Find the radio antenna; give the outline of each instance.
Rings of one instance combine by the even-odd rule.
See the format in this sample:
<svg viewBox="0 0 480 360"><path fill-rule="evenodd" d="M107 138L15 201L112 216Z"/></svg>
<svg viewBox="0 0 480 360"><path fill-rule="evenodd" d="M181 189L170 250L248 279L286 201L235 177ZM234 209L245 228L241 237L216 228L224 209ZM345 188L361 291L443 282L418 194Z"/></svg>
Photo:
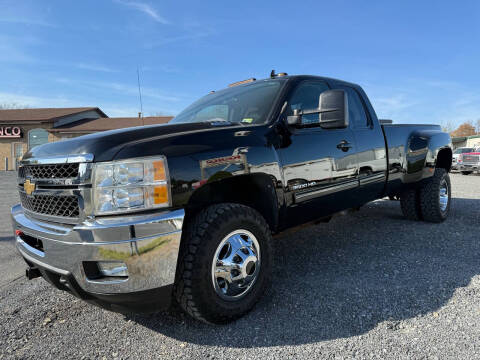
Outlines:
<svg viewBox="0 0 480 360"><path fill-rule="evenodd" d="M137 79L139 95L140 107L140 112L142 121L142 125L144 125L143 120L143 106L141 90L140 79L139 72L139 68L137 63Z"/></svg>

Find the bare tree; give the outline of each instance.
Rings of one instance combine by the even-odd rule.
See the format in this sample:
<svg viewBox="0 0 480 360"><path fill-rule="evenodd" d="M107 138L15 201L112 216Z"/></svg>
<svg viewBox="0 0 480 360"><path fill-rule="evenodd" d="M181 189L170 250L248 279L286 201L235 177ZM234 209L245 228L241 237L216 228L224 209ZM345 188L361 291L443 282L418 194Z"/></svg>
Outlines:
<svg viewBox="0 0 480 360"><path fill-rule="evenodd" d="M174 116L165 112L153 112L148 115L148 116L161 117L170 116Z"/></svg>
<svg viewBox="0 0 480 360"><path fill-rule="evenodd" d="M21 104L14 102L9 102L11 103L5 102L4 103L0 103L0 108L1 110L14 109L22 109L29 108L29 106L27 105Z"/></svg>
<svg viewBox="0 0 480 360"><path fill-rule="evenodd" d="M480 135L480 118L476 120L476 134L479 135Z"/></svg>
<svg viewBox="0 0 480 360"><path fill-rule="evenodd" d="M442 130L443 131L449 133L453 132L455 129L453 124L451 120L446 120L448 121L444 121L441 126Z"/></svg>

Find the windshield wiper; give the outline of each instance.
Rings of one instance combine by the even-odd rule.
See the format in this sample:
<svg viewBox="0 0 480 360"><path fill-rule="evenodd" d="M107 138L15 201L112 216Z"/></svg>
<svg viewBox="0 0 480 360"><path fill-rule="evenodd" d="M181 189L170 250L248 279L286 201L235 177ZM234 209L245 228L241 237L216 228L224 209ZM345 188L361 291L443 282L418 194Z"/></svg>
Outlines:
<svg viewBox="0 0 480 360"><path fill-rule="evenodd" d="M211 124L213 126L223 126L229 124L237 124L246 125L240 122L234 122L227 120L219 118L213 118L211 119L210 119L202 121L202 122Z"/></svg>

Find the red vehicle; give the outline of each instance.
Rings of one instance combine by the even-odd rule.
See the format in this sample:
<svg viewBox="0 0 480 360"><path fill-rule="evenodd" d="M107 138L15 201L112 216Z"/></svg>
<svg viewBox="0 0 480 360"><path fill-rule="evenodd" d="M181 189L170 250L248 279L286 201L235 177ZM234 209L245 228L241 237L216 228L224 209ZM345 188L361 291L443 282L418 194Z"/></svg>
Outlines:
<svg viewBox="0 0 480 360"><path fill-rule="evenodd" d="M476 171L477 173L480 169L480 149L477 149L473 152L460 154L458 161L458 167L462 174L464 175L468 175Z"/></svg>

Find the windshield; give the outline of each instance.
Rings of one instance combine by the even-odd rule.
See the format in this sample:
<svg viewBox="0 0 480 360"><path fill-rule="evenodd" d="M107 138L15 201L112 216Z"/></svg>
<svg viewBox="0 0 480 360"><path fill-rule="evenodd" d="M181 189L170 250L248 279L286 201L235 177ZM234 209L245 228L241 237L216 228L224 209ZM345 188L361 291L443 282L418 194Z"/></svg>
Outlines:
<svg viewBox="0 0 480 360"><path fill-rule="evenodd" d="M229 88L205 96L191 105L169 122L171 123L184 123L214 121L226 121L247 124L260 124L266 122L271 108L285 81L283 80L263 80L265 81L254 82L247 85L242 85Z"/></svg>
<svg viewBox="0 0 480 360"><path fill-rule="evenodd" d="M472 148L460 148L456 150L455 150L454 154L459 154L472 152L475 150Z"/></svg>

